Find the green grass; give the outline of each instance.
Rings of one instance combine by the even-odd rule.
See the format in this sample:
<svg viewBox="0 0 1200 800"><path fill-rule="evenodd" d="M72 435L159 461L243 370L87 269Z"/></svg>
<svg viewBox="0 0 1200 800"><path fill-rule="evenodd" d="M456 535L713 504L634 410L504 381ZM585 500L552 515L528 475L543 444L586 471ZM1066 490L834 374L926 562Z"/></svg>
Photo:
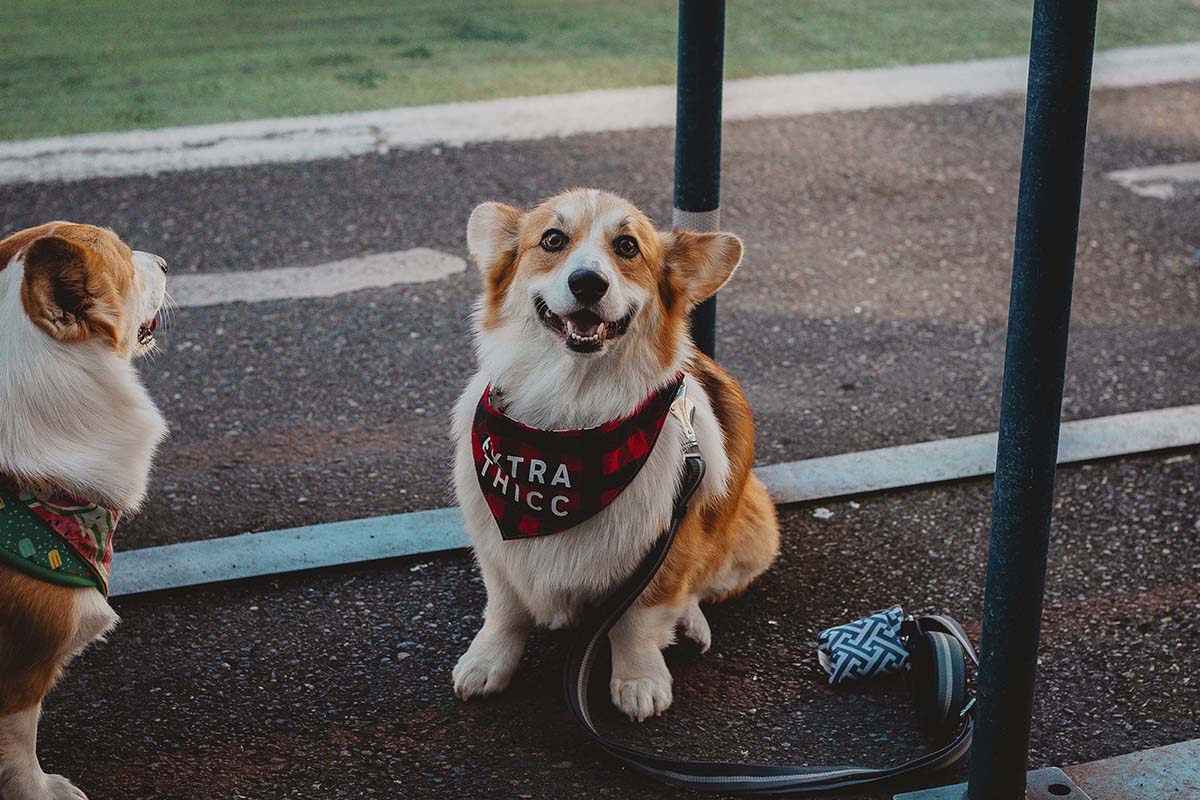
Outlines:
<svg viewBox="0 0 1200 800"><path fill-rule="evenodd" d="M0 6L4 46L0 53L0 139L347 111L429 103L673 82L676 14L672 0L511 0L371 3L364 0L293 0L289 2L223 0L8 0ZM733 0L728 10L727 75L733 78L821 69L865 67L1017 54L1027 50L1031 0ZM1099 43L1100 48L1200 39L1200 0L1102 0Z"/></svg>

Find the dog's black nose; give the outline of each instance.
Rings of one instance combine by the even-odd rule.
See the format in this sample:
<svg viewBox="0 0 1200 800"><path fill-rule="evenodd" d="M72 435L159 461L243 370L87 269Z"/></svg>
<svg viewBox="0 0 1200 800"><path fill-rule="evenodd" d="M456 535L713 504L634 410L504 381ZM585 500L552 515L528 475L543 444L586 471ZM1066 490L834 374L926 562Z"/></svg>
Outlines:
<svg viewBox="0 0 1200 800"><path fill-rule="evenodd" d="M601 273L595 270L585 268L581 268L573 271L568 278L568 285L572 293L579 302L585 305L590 305L600 300L606 292L609 285L608 279Z"/></svg>

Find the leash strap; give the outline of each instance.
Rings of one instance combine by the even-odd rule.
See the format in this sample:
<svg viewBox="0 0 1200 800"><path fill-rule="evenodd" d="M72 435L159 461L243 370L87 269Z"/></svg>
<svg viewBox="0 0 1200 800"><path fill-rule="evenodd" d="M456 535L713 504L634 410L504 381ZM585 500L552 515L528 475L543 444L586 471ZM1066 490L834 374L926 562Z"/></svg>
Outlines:
<svg viewBox="0 0 1200 800"><path fill-rule="evenodd" d="M974 726L970 704L964 709L956 735L944 746L901 764L882 768L854 766L793 766L696 761L651 754L610 739L597 730L589 711L588 690L592 669L602 641L652 581L665 560L690 503L704 476L704 465L691 424L694 409L681 392L671 410L684 426L685 438L683 475L669 526L631 576L590 614L570 653L564 672L564 686L567 703L572 715L592 741L611 756L643 774L669 785L704 792L756 795L804 794L884 783L902 776L932 771L951 765L969 752ZM917 618L924 630L940 631L957 640L974 664L977 657L962 626L949 617L940 615Z"/></svg>

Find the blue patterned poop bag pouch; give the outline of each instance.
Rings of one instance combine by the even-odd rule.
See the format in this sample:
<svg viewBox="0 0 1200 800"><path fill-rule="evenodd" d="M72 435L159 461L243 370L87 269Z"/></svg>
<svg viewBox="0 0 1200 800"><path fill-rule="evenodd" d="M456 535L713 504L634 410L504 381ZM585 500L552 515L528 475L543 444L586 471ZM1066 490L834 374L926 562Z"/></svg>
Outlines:
<svg viewBox="0 0 1200 800"><path fill-rule="evenodd" d="M901 626L904 620L904 612L897 606L861 619L824 630L818 636L818 659L822 667L829 675L829 684L880 676L909 669L909 654L901 635Z"/></svg>

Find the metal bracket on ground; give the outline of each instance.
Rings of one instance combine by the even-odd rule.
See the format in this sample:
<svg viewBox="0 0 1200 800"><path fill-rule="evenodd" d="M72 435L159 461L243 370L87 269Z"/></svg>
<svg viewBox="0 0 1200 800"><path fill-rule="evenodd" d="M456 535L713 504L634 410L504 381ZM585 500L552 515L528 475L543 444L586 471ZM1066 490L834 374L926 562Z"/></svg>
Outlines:
<svg viewBox="0 0 1200 800"><path fill-rule="evenodd" d="M1103 760L1062 768L1047 768L1028 773L1027 800L1165 800L1171 798L1188 799L1200 797L1200 738L1117 756ZM893 800L965 800L966 783L896 794Z"/></svg>

